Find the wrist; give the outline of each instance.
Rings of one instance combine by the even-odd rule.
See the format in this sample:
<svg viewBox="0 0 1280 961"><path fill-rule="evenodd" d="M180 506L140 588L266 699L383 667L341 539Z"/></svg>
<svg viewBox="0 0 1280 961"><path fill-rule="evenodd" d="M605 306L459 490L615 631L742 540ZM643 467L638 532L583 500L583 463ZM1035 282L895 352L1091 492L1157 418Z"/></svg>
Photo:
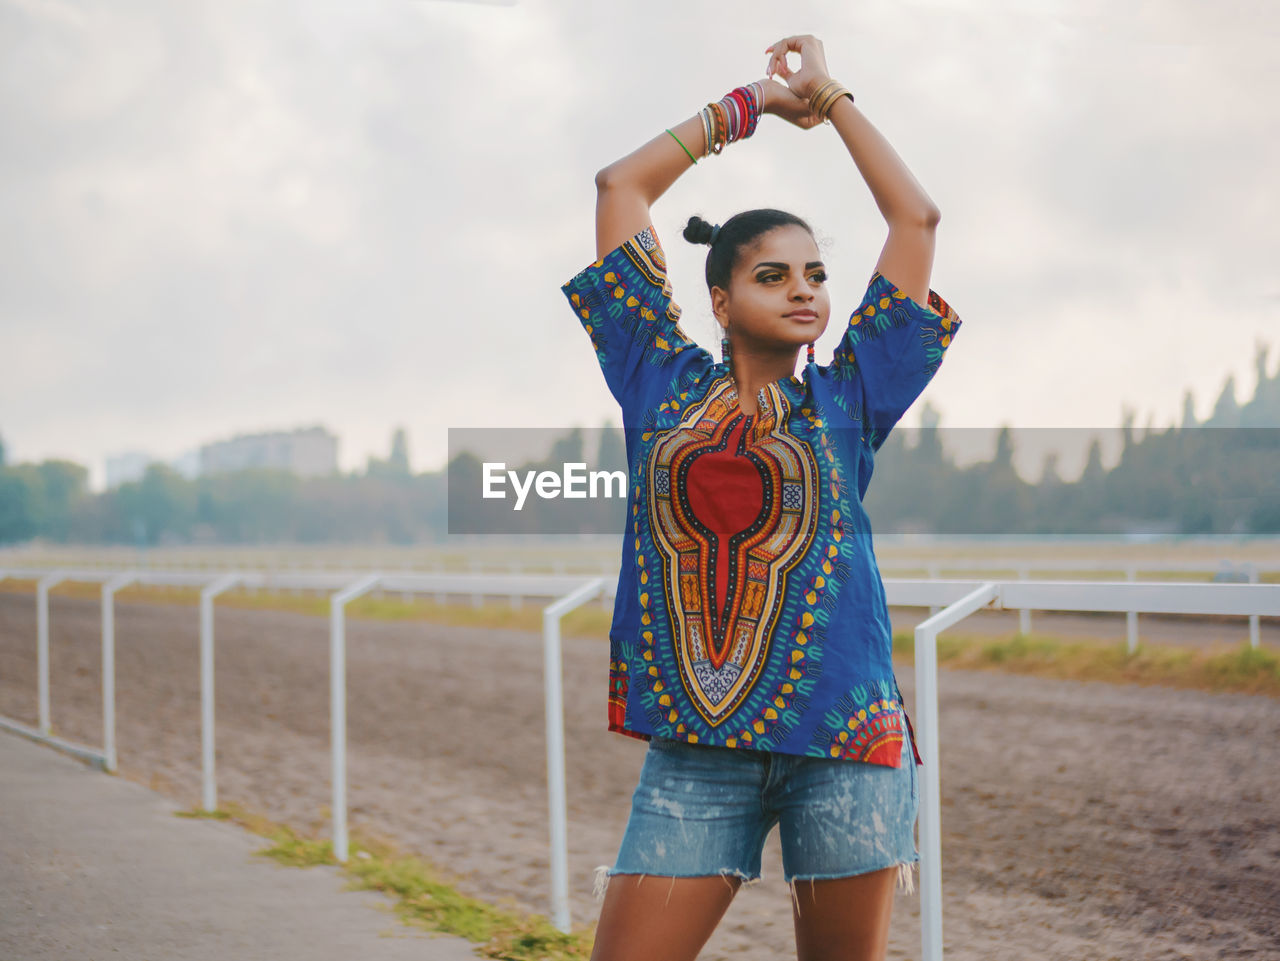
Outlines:
<svg viewBox="0 0 1280 961"><path fill-rule="evenodd" d="M806 100L810 100L813 96L823 85L832 81L832 79L829 74L818 74L795 90L796 95Z"/></svg>
<svg viewBox="0 0 1280 961"><path fill-rule="evenodd" d="M779 103L779 86L766 77L756 82L763 91L763 100L761 112L767 114L774 114Z"/></svg>
<svg viewBox="0 0 1280 961"><path fill-rule="evenodd" d="M827 120L831 108L840 100L847 96L852 102L853 96L844 85L833 79L829 78L813 88L808 98L808 105L812 114L822 120Z"/></svg>
<svg viewBox="0 0 1280 961"><path fill-rule="evenodd" d="M752 136L765 109L766 97L766 86L764 82L755 81L731 91L719 101L710 103L699 112L709 154L719 154L729 144Z"/></svg>

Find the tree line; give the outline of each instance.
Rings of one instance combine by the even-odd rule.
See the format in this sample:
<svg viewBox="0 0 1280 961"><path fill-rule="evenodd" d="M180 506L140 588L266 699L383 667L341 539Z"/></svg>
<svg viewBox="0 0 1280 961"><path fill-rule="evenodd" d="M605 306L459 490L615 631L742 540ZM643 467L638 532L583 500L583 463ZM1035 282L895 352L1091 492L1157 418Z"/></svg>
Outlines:
<svg viewBox="0 0 1280 961"><path fill-rule="evenodd" d="M926 404L920 428L894 430L876 455L875 474L865 504L875 531L950 534L1280 534L1280 371L1267 377L1265 349L1258 349L1258 387L1248 404L1236 404L1233 381L1227 381L1210 417L1198 423L1189 392L1180 426L1136 429L1133 411L1124 411L1118 463L1105 467L1099 438L1093 439L1082 475L1068 482L1059 476L1055 454L1047 454L1038 481L1027 481L1014 469L1015 439L1010 428L999 429L992 457L961 466L955 452L972 439L966 432L942 428L939 413ZM526 513L481 497L479 457L457 452L442 471L412 474L403 431L397 431L388 459L370 459L364 471L305 479L281 471L249 470L188 479L163 464L152 464L141 479L102 493L89 492L87 468L67 460L9 464L0 439L0 544L41 538L52 542L122 544L383 543L406 544L438 541L453 532L548 533L609 533L622 530L626 511L620 502L548 501ZM546 457L518 466L522 471L551 471L568 462L585 462L595 469L626 469L621 430L572 430L555 440Z"/></svg>

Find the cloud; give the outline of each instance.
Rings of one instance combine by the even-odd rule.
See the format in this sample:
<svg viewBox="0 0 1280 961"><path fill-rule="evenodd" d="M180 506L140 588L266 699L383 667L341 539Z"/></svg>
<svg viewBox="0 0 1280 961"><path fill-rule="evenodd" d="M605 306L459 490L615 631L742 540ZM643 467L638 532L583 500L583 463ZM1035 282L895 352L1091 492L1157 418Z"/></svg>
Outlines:
<svg viewBox="0 0 1280 961"><path fill-rule="evenodd" d="M1114 424L1124 403L1175 418L1186 386L1213 397L1227 373L1247 371L1255 339L1275 336L1276 187L1269 160L1277 150L1277 17L1266 4L1182 2L1130 8L995 3L739 4L733 17L665 0L634 9L575 0L522 0L514 7L408 2L163 3L153 0L79 4L8 0L0 5L0 111L7 147L0 155L0 259L0 427L14 457L68 456L98 465L106 452L143 446L165 455L238 431L322 421L340 434L349 467L385 450L394 425L408 425L417 467L439 462L448 426L595 424L617 412L557 286L592 258L593 172L762 70L764 45L802 25L824 37L830 64L944 211L932 282L968 322L929 395L949 424ZM886 234L871 195L831 128L802 132L767 117L758 136L687 173L653 209L690 334L714 348L700 252L677 237L691 212L721 220L745 206L781 205L807 216L828 240L834 304L855 306Z"/></svg>

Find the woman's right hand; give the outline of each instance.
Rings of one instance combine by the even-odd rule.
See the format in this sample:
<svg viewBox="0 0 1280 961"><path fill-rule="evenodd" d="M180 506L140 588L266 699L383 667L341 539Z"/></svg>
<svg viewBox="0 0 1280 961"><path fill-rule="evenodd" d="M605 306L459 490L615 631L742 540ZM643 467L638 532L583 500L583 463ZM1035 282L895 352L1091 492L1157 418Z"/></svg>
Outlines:
<svg viewBox="0 0 1280 961"><path fill-rule="evenodd" d="M770 56L766 72L770 77L781 76L790 90L796 95L807 100L821 84L830 79L822 42L814 35L799 35L782 39L765 50ZM794 70L788 65L787 55L793 51L801 56L801 66Z"/></svg>
<svg viewBox="0 0 1280 961"><path fill-rule="evenodd" d="M764 92L764 104L762 112L775 115L802 129L811 129L823 122L810 111L808 101L798 96L785 84L767 78L761 81Z"/></svg>

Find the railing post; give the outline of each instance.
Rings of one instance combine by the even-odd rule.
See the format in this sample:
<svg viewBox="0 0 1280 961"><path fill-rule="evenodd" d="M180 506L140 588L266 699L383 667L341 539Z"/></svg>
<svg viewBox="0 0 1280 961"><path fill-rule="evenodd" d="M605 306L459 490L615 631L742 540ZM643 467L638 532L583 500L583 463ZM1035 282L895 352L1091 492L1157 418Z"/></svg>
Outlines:
<svg viewBox="0 0 1280 961"><path fill-rule="evenodd" d="M331 746L333 841L334 857L341 862L348 861L348 846L346 780L346 671L345 606L349 601L366 593L378 584L383 575L375 573L364 577L331 596L331 644L330 648L331 690Z"/></svg>
<svg viewBox="0 0 1280 961"><path fill-rule="evenodd" d="M1138 646L1138 615L1136 611L1129 611L1126 615L1127 639L1127 648L1129 655L1136 653ZM1130 582L1136 582L1136 567L1131 564L1126 566L1126 579Z"/></svg>
<svg viewBox="0 0 1280 961"><path fill-rule="evenodd" d="M104 743L104 770L114 773L117 769L115 714L115 663L114 596L117 591L136 580L136 573L120 575L105 582L102 586L102 686Z"/></svg>
<svg viewBox="0 0 1280 961"><path fill-rule="evenodd" d="M942 919L939 740L937 665L937 634L1000 596L997 584L988 582L918 625L915 630L916 717L917 742L923 763L920 781L920 811L919 815L921 924L922 961L941 961L943 952Z"/></svg>
<svg viewBox="0 0 1280 961"><path fill-rule="evenodd" d="M1250 648L1257 650L1260 646L1260 618L1257 614L1249 616L1249 628ZM1255 563L1250 562L1245 566L1248 573L1248 583L1253 584L1258 584L1260 580L1258 567Z"/></svg>
<svg viewBox="0 0 1280 961"><path fill-rule="evenodd" d="M567 805L566 801L561 643L560 624L564 614L591 599L603 586L603 580L595 578L545 608L543 614L545 717L547 749L547 770L553 924L563 933L571 931L568 882L567 841Z"/></svg>
<svg viewBox="0 0 1280 961"><path fill-rule="evenodd" d="M1029 635L1032 629L1031 618L1031 610L1026 608L1019 609L1019 632L1024 636ZM1018 569L1018 579L1024 581L1029 578L1029 572L1026 565L1021 565Z"/></svg>
<svg viewBox="0 0 1280 961"><path fill-rule="evenodd" d="M234 573L219 577L202 589L200 601L201 724L202 758L202 804L205 811L212 812L217 810L215 729L215 712L214 631L213 604L214 598L241 581L243 576Z"/></svg>
<svg viewBox="0 0 1280 961"><path fill-rule="evenodd" d="M49 683L49 620L48 597L50 589L65 580L65 576L59 571L55 571L38 580L37 585L37 620L38 720L39 730L42 735L51 736L51 729Z"/></svg>

